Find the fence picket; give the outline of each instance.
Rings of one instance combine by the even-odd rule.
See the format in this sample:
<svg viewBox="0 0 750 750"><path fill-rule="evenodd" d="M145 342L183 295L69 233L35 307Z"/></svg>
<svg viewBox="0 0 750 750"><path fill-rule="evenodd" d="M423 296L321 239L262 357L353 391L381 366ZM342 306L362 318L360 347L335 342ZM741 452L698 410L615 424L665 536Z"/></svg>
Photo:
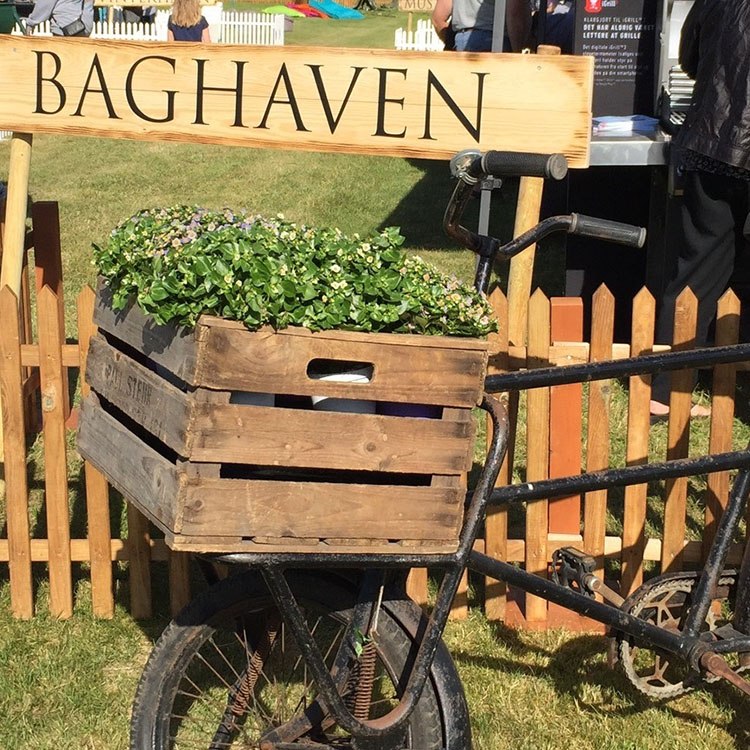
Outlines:
<svg viewBox="0 0 750 750"><path fill-rule="evenodd" d="M643 562L646 542L645 531L647 496L647 484L629 486L625 488L623 519L623 547L621 557L622 568L620 586L622 595L626 596L643 583ZM644 464L648 462L650 417L649 407L651 383L651 376L633 376L629 380L628 418L626 460L628 466ZM632 319L631 356L638 356L651 352L654 339L655 301L650 292L644 287L634 298Z"/></svg>
<svg viewBox="0 0 750 750"><path fill-rule="evenodd" d="M4 321L0 329L0 401L2 405L2 413L4 453L4 470L7 532L9 551L9 561L11 608L14 617L25 619L31 618L34 612L33 599L26 457L26 435L24 423L24 404L22 384L20 323L18 299L9 287L5 285L0 292L0 320Z"/></svg>
<svg viewBox="0 0 750 750"><path fill-rule="evenodd" d="M64 341L64 333L60 328L57 294L48 286L44 286L37 298L38 310L37 327L39 339L40 371L45 459L45 490L49 547L50 611L55 617L66 618L71 616L73 604L70 541L70 518L68 500L67 473L62 355L61 348Z"/></svg>
<svg viewBox="0 0 750 750"><path fill-rule="evenodd" d="M114 613L114 606L108 483L104 475L88 462L84 462L88 527L89 552L91 569L91 589L93 614L98 617L111 618ZM96 331L93 321L95 293L88 285L80 292L77 302L79 353L81 365L81 373L85 373L89 341ZM88 395L90 389L84 376L81 380L82 397Z"/></svg>
<svg viewBox="0 0 750 750"><path fill-rule="evenodd" d="M609 403L611 387L609 381L598 380L590 383L588 398L588 415L586 471L595 471L607 468L609 461ZM598 490L584 494L584 549L597 559L597 575L603 577L604 569L603 560L606 530L607 490ZM592 304L592 322L590 362L606 360L609 356L612 348L614 327L614 297L607 287L603 285L594 293Z"/></svg>
<svg viewBox="0 0 750 750"><path fill-rule="evenodd" d="M152 617L152 592L150 572L151 556L151 549L150 528L148 520L132 504L128 502L127 511L128 534L127 539L129 570L130 594L130 607L132 616L137 619L145 619Z"/></svg>
<svg viewBox="0 0 750 750"><path fill-rule="evenodd" d="M736 365L718 365L714 370L712 385L711 420L709 443L709 453L717 453L732 450L732 428L735 406ZM729 472L718 472L708 475L705 503L705 523L703 535L703 548L705 557L714 538L718 521L726 506L729 492ZM739 342L740 316L740 301L736 294L730 290L721 297L717 306L717 316L715 332L715 346L726 346Z"/></svg>
<svg viewBox="0 0 750 750"><path fill-rule="evenodd" d="M191 597L190 576L190 564L191 554L182 552L169 551L168 558L169 591L170 599L170 611L174 616L189 603Z"/></svg>
<svg viewBox="0 0 750 750"><path fill-rule="evenodd" d="M664 523L661 563L663 573L681 570L686 528L687 477L666 480L665 486ZM689 425L694 373L689 370L679 370L672 372L668 437L667 459L672 460L687 457L689 448ZM686 288L676 300L675 309L673 348L678 351L694 348L697 316L697 299L690 289Z"/></svg>
<svg viewBox="0 0 750 750"><path fill-rule="evenodd" d="M508 370L508 316L507 299L500 288L495 288L490 295L489 300L498 323L498 333L489 335L489 353L488 374L496 374ZM504 561L507 561L508 523L507 507L488 507L485 523L485 554ZM489 620L500 621L505 619L507 588L504 582L487 577L485 581L485 614ZM511 483L516 420L518 407L518 393L513 391L508 400L509 428L508 449L499 473L497 483L499 487ZM488 420L487 446L492 437L491 426Z"/></svg>
<svg viewBox="0 0 750 750"><path fill-rule="evenodd" d="M548 478L549 437L549 388L537 388L529 391L527 395L527 481L536 481ZM526 538L525 561L527 571L546 577L547 571L548 501L544 499L527 503L526 518ZM545 367L548 363L550 340L550 304L546 296L538 288L531 297L528 307L528 368ZM547 614L547 604L544 599L526 594L525 619L531 623L545 622Z"/></svg>

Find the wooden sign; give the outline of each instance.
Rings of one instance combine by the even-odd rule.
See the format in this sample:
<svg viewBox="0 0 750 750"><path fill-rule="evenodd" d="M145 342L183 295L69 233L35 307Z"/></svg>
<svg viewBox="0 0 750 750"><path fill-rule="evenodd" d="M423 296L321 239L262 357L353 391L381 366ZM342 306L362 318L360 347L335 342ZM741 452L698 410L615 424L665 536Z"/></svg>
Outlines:
<svg viewBox="0 0 750 750"><path fill-rule="evenodd" d="M566 153L572 166L588 166L593 66L592 58L500 54L403 52L377 50L150 43L6 36L0 42L0 129L29 133L53 133L148 140L175 141L443 159L467 148Z"/></svg>
<svg viewBox="0 0 750 750"><path fill-rule="evenodd" d="M399 11L410 12L416 12L431 13L435 7L435 0L399 0L398 5Z"/></svg>

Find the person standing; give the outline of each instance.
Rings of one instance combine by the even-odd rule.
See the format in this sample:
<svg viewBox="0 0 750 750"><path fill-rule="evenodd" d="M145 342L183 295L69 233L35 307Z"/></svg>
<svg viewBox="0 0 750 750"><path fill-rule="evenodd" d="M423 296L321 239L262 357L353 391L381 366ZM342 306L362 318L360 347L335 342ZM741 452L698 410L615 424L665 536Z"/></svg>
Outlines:
<svg viewBox="0 0 750 750"><path fill-rule="evenodd" d="M172 9L168 22L168 41L189 41L209 43L211 39L207 21L201 12L199 0L175 0Z"/></svg>
<svg viewBox="0 0 750 750"><path fill-rule="evenodd" d="M697 346L705 346L719 298L727 288L738 256L748 250L750 199L750 0L696 0L685 20L680 41L679 60L683 69L695 82L692 102L684 123L673 140L673 147L679 148L684 176L684 198L680 211L681 241L676 269L665 290L657 318L656 343L670 343L672 339L675 301L685 287L690 287L698 299ZM651 414L664 417L669 412L670 373L659 373L652 381ZM711 412L705 407L694 405L691 415L704 416Z"/></svg>
<svg viewBox="0 0 750 750"><path fill-rule="evenodd" d="M495 0L437 0L432 15L432 24L440 39L446 44L453 36L453 45L445 47L459 51L492 51L495 4ZM531 28L532 15L529 0L506 0L506 33L511 51L521 51L528 41Z"/></svg>
<svg viewBox="0 0 750 750"><path fill-rule="evenodd" d="M36 0L32 11L26 20L25 31L27 35L32 34L35 28L46 21L50 20L50 29L53 36L89 37L93 29L94 19L94 7L93 0Z"/></svg>

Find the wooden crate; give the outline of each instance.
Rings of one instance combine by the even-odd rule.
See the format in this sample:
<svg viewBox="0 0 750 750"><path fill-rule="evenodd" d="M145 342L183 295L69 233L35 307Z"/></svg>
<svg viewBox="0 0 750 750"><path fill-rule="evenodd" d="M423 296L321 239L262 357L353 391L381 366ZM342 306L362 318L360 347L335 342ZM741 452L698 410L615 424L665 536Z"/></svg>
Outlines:
<svg viewBox="0 0 750 750"><path fill-rule="evenodd" d="M100 286L95 313L99 334L91 341L86 376L93 392L83 405L78 450L163 532L171 548L196 552L347 551L403 552L405 546L439 554L456 549L464 502L463 474L471 465L475 431L471 411L480 397L487 359L486 342L474 339L333 331L312 333L304 329L248 331L242 324L204 316L193 331L155 324L135 306L119 314L112 311L107 289ZM312 395L403 404L424 404L438 407L439 419L318 411L308 407ZM372 364L371 382L363 384L328 382L309 378L308 367L321 359ZM276 407L233 403L235 392L276 393Z"/></svg>

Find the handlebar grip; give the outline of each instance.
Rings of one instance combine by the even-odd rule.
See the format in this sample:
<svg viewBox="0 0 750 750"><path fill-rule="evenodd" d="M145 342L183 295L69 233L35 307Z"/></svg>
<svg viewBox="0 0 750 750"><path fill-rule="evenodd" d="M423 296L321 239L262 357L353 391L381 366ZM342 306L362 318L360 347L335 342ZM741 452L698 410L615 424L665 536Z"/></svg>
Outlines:
<svg viewBox="0 0 750 750"><path fill-rule="evenodd" d="M569 229L569 233L581 236L599 239L638 248L644 247L646 237L646 229L642 227L573 213L571 217L572 221Z"/></svg>
<svg viewBox="0 0 750 750"><path fill-rule="evenodd" d="M547 179L560 180L566 176L568 168L567 160L564 154L545 154L516 152L494 151L486 151L481 160L481 167L486 174L498 177L509 176L518 176L539 177Z"/></svg>

